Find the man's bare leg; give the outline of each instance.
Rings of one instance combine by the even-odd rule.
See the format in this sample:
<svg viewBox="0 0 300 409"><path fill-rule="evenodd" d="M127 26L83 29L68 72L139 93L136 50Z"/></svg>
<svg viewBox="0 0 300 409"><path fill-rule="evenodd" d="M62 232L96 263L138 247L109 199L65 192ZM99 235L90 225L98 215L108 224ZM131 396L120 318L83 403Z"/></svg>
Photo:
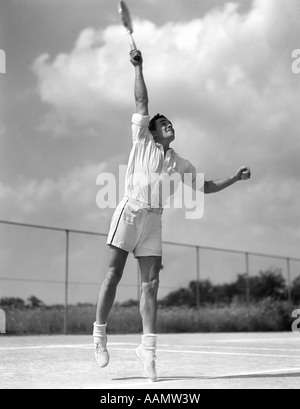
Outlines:
<svg viewBox="0 0 300 409"><path fill-rule="evenodd" d="M109 361L109 355L106 346L107 339L106 332L107 319L115 299L116 290L122 276L128 254L126 251L113 246L111 246L110 249L108 270L99 292L96 313L96 321L94 325L93 333L95 349L95 357L100 367L105 367Z"/></svg>
<svg viewBox="0 0 300 409"><path fill-rule="evenodd" d="M148 257L140 257L138 260L140 269L141 277L141 289L140 308L140 312L142 317L143 327L143 333L155 333L156 331L157 302L157 297L159 282L159 274L161 267L161 257L150 256Z"/></svg>
<svg viewBox="0 0 300 409"><path fill-rule="evenodd" d="M140 311L142 317L143 329L142 342L140 346L136 349L136 353L143 363L145 372L151 381L156 381L157 377L155 365L156 351L156 329L157 307L157 297L159 282L159 272L161 268L161 257L152 256L150 257L142 257L138 259L141 273L141 288Z"/></svg>
<svg viewBox="0 0 300 409"><path fill-rule="evenodd" d="M118 285L122 277L124 269L128 254L128 252L114 246L110 246L109 263L108 270L99 292L96 313L96 322L99 324L104 324L107 322L107 318L115 299L116 291Z"/></svg>

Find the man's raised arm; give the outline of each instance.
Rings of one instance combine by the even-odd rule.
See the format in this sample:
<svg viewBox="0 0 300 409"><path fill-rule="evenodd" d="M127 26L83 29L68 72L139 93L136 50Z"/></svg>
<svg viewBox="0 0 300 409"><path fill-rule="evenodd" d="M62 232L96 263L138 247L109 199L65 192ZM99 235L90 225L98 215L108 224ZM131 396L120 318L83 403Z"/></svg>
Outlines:
<svg viewBox="0 0 300 409"><path fill-rule="evenodd" d="M136 112L141 115L148 115L148 97L147 90L144 79L143 74L143 66L142 68L143 61L142 56L140 51L136 50L132 50L130 53L130 60L135 68L135 78L134 91L136 106Z"/></svg>

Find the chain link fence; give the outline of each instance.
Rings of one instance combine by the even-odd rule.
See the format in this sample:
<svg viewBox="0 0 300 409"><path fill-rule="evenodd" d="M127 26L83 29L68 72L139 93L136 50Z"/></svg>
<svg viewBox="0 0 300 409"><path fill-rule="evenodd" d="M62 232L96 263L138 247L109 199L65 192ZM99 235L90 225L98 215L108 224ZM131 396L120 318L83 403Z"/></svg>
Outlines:
<svg viewBox="0 0 300 409"><path fill-rule="evenodd" d="M64 309L64 330L67 331L68 306L80 303L96 303L99 289L106 273L108 258L108 248L106 244L106 233L69 229L6 221L0 221L0 258L1 262L0 273L0 297L19 297L25 300L33 296L49 305L62 305ZM264 254L170 242L163 242L163 265L160 276L159 300L178 290L191 287L191 283L195 283L196 307L200 307L202 300L201 287L200 283L216 285L230 284L243 276L244 284L242 298L247 303L251 303L254 282L251 278L256 277L260 272L267 271L279 272L285 281L286 289L285 299L293 303L292 283L300 274L300 258ZM140 294L140 281L138 267L134 258L129 255L122 279L117 290L116 301L121 303L129 300L138 301Z"/></svg>

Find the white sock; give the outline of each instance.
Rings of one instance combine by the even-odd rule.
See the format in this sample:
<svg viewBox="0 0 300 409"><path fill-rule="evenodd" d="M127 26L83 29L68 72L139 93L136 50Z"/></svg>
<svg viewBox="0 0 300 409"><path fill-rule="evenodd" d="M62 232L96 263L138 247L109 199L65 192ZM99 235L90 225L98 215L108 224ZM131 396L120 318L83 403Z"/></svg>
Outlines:
<svg viewBox="0 0 300 409"><path fill-rule="evenodd" d="M107 323L103 324L98 324L95 322L94 321L93 328L93 333L94 341L95 343L99 342L105 338L106 338L106 331Z"/></svg>
<svg viewBox="0 0 300 409"><path fill-rule="evenodd" d="M152 351L156 351L156 345L157 335L155 334L145 334L143 335L142 336L142 343L146 350Z"/></svg>

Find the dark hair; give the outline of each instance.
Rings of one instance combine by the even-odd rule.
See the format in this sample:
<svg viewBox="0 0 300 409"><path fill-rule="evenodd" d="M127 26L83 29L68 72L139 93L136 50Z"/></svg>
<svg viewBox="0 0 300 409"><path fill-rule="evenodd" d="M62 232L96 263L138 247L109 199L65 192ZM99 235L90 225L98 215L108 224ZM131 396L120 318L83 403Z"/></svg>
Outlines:
<svg viewBox="0 0 300 409"><path fill-rule="evenodd" d="M166 118L165 116L158 113L159 114L157 114L151 119L149 123L149 127L148 127L150 131L151 132L156 131L156 120L157 120L161 118Z"/></svg>

